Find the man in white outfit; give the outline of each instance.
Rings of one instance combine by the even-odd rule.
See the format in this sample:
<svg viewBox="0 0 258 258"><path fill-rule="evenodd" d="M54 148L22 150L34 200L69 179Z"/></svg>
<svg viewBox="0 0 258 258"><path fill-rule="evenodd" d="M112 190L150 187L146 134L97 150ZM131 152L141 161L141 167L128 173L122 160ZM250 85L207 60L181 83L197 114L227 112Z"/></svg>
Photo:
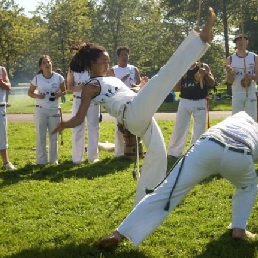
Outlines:
<svg viewBox="0 0 258 258"><path fill-rule="evenodd" d="M246 113L242 111L228 118L209 129L200 138L179 160L161 184L147 194L112 234L100 240L97 245L101 248L106 248L115 247L124 237L131 240L135 246L138 246L148 235L152 233L177 206L194 186L209 176L219 174L230 181L236 190L232 198L232 237L236 240L248 237L253 238L256 236L250 232L246 231L246 225L254 204L257 190L257 177L255 169L254 161L258 159L258 124Z"/></svg>
<svg viewBox="0 0 258 258"><path fill-rule="evenodd" d="M130 50L127 46L118 46L117 51L118 65L113 66L109 71L107 75L116 77L121 80L124 84L128 86L128 88L132 88L136 85L139 85L141 81L140 73L137 67L128 63ZM123 156L124 154L124 140L123 135L119 130L117 125L117 121L116 120L115 129L115 157Z"/></svg>
<svg viewBox="0 0 258 258"><path fill-rule="evenodd" d="M232 115L240 111L245 111L257 122L257 108L256 83L258 80L258 55L245 49L248 44L248 37L245 35L237 35L234 40L234 42L236 45L236 51L233 55L229 56L226 60L226 79L229 84L232 84Z"/></svg>
<svg viewBox="0 0 258 258"><path fill-rule="evenodd" d="M135 206L145 195L145 187L151 188L158 184L166 175L167 165L166 148L162 133L153 116L168 94L171 90L171 83L175 84L188 69L191 64L196 61L206 52L213 37L212 28L216 16L211 8L209 12L209 18L200 35L196 31L191 32L168 61L166 65L161 68L159 72L148 81L138 94L135 93L131 90L120 80L114 77L105 77L110 61L107 51L101 46L96 45L92 43L88 43L85 48L81 48L76 54L74 58L77 62L81 62L85 68L90 70L91 80L83 87L81 104L76 115L69 120L61 122L57 128L51 133L53 134L62 132L66 128L72 128L82 123L91 101L94 101L104 106L110 115L114 117L128 130L133 134L142 138L147 149L137 187L135 202ZM187 57L182 59L182 53ZM182 63L178 65L179 60Z"/></svg>

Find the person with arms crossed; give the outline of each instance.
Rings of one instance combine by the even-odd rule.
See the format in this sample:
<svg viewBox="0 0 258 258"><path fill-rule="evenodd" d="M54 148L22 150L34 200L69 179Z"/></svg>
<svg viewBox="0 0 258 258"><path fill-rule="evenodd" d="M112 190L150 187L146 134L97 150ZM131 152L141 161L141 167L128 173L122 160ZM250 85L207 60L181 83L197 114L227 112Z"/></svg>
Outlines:
<svg viewBox="0 0 258 258"><path fill-rule="evenodd" d="M67 121L62 121L52 134L60 133L66 128L72 128L82 123L92 100L104 106L108 113L115 118L129 131L133 134L143 139L147 150L141 170L141 174L138 182L135 200L135 206L145 195L145 187L151 188L158 184L166 175L167 165L166 147L162 133L153 116L168 94L171 89L171 84L176 83L187 70L191 64L198 60L207 50L211 46L207 43L213 39L212 27L216 17L212 7L209 10L209 17L200 34L194 31L191 32L164 66L160 70L157 74L150 79L142 88L138 94L129 89L119 78L105 76L109 67L109 56L107 52L103 47L90 43L79 50L75 56L78 62L82 62L85 69L90 71L91 79L85 85L82 90L82 100L80 106L76 115ZM188 57L182 61L181 55L183 54ZM177 66L180 59L181 65Z"/></svg>
<svg viewBox="0 0 258 258"><path fill-rule="evenodd" d="M226 79L227 83L232 84L232 115L240 111L245 111L255 120L257 120L257 110L256 83L258 80L258 55L245 49L248 44L248 37L245 35L237 35L233 41L236 45L236 51L233 55L229 56L226 60Z"/></svg>
<svg viewBox="0 0 258 258"><path fill-rule="evenodd" d="M141 80L140 73L137 67L133 66L135 65L128 64L130 51L129 47L125 46L119 46L117 49L117 54L118 64L114 66L108 71L108 75L116 77L126 84L129 88L132 88L140 84ZM115 157L123 156L124 154L124 140L123 135L119 130L116 121L115 130Z"/></svg>
<svg viewBox="0 0 258 258"><path fill-rule="evenodd" d="M168 147L168 156L169 158L173 157L178 158L182 153L185 146L187 140L191 117L192 115L194 123L192 132L191 143L192 145L196 141L205 130L206 124L207 104L206 99L208 95L208 87L214 87L215 83L215 80L210 68L207 64L203 63L201 65L196 61L190 68L187 72L178 82L174 87L174 91L180 91L181 100L180 100L176 116L175 126L171 135Z"/></svg>
<svg viewBox="0 0 258 258"><path fill-rule="evenodd" d="M7 104L6 99L6 95L11 89L11 84L6 70L4 66L0 66L0 152L3 163L3 169L10 170L16 170L15 166L9 161L8 152L8 144L7 127L6 106Z"/></svg>
<svg viewBox="0 0 258 258"><path fill-rule="evenodd" d="M88 143L87 150L88 162L95 162L99 161L98 148L99 134L100 128L99 124L100 106L96 103L92 101L87 111L85 119L82 124L77 126L72 129L72 160L74 164L79 164L82 162L85 150L85 121L87 118ZM81 102L81 92L84 84L89 80L90 76L89 72L85 70L81 63L77 62L75 58L73 58L70 63L68 72L67 77L67 86L69 91L73 92L73 98L72 115L74 116L77 112Z"/></svg>
<svg viewBox="0 0 258 258"><path fill-rule="evenodd" d="M28 96L36 99L36 103L34 117L35 121L36 133L36 163L41 166L47 165L48 159L50 164L58 164L58 140L57 135L51 135L51 133L60 121L58 98L66 94L66 90L65 81L64 77L58 73L52 71L52 60L48 55L44 55L40 57L38 65L40 69L38 73L32 80L29 87L28 92ZM46 142L46 138L47 130L49 135L49 158L47 157Z"/></svg>

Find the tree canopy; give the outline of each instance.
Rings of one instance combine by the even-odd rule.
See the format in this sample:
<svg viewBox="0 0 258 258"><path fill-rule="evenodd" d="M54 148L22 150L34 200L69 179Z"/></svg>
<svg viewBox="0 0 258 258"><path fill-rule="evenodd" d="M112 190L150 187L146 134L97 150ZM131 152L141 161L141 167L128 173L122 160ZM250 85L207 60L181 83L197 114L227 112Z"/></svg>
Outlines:
<svg viewBox="0 0 258 258"><path fill-rule="evenodd" d="M83 41L94 42L104 46L109 52L112 64L117 63L116 48L121 45L127 45L130 49L130 62L138 67L143 75L152 76L163 66L171 55L190 31L197 28L198 22L198 11L199 1L195 0L98 0L52 0L48 2L40 2L34 12L29 17L24 13L24 9L18 6L14 0L1 0L0 5L0 47L1 65L5 66L14 85L19 82L29 82L38 69L38 61L41 55L46 54L50 55L53 61L54 69L59 67L66 71L72 55L71 46ZM241 1L225 0L203 0L201 5L199 25L203 25L207 16L208 5L215 9L218 19L215 26L215 37L210 49L202 59L202 62L208 63L218 81L222 81L224 77L225 58L235 50L231 40L235 34L245 32L250 38L248 47L250 51L258 52L258 32L257 28L258 22L257 10L258 0Z"/></svg>

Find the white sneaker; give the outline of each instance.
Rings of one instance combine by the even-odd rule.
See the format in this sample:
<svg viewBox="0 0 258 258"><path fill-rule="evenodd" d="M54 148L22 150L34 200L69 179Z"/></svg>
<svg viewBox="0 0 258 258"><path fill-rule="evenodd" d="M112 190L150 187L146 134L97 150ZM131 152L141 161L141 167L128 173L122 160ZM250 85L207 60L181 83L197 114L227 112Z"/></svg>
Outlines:
<svg viewBox="0 0 258 258"><path fill-rule="evenodd" d="M99 159L95 158L97 159L89 160L90 163L95 163L99 162Z"/></svg>
<svg viewBox="0 0 258 258"><path fill-rule="evenodd" d="M9 170L16 170L15 166L10 162L6 163L3 167L4 169Z"/></svg>

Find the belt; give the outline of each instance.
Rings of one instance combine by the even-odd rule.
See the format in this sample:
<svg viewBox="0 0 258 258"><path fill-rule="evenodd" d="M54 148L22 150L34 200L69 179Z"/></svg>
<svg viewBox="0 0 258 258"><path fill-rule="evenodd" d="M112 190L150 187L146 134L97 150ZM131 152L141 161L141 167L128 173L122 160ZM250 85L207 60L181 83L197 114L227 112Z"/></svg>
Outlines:
<svg viewBox="0 0 258 258"><path fill-rule="evenodd" d="M193 101L197 101L205 99L206 98L198 99L188 99L184 98L184 99Z"/></svg>
<svg viewBox="0 0 258 258"><path fill-rule="evenodd" d="M81 97L79 96L73 95L74 98L81 99Z"/></svg>
<svg viewBox="0 0 258 258"><path fill-rule="evenodd" d="M248 155L252 155L252 154L251 150L248 150L237 148L230 146L229 146L218 140L214 138L206 137L200 137L200 139L208 139L210 141L214 142L223 147L227 147L229 151L230 150L234 152L245 154L246 153Z"/></svg>
<svg viewBox="0 0 258 258"><path fill-rule="evenodd" d="M0 104L0 107L5 107L7 105L5 104Z"/></svg>

